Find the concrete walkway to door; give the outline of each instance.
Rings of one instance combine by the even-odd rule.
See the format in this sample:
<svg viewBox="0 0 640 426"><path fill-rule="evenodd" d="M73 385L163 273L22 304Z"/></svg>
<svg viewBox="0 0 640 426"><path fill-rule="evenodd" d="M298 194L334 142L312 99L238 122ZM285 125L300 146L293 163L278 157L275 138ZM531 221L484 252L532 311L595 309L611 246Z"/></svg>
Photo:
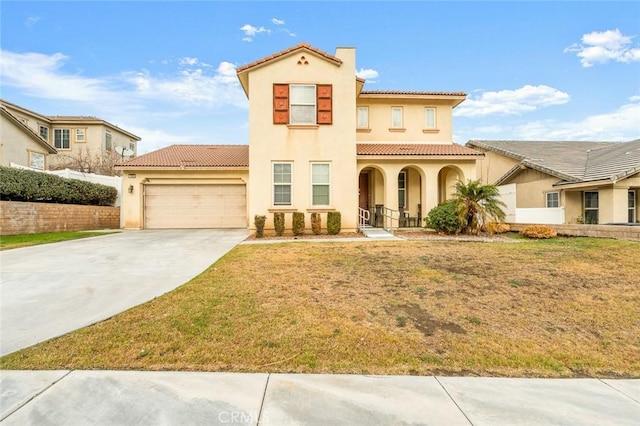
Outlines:
<svg viewBox="0 0 640 426"><path fill-rule="evenodd" d="M46 340L106 319L125 310L148 301L174 289L198 275L248 236L249 230L200 229L196 230L157 230L129 231L72 241L9 250L0 252L0 355L5 355Z"/></svg>

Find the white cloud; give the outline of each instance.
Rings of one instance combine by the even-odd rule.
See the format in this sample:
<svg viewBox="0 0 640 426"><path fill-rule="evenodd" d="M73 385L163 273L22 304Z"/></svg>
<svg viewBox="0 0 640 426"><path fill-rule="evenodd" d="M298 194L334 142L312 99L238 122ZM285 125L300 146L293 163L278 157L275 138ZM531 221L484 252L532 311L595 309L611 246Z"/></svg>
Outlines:
<svg viewBox="0 0 640 426"><path fill-rule="evenodd" d="M532 140L586 140L627 141L640 137L640 123L638 119L640 115L640 100L631 98L630 103L623 105L615 110L610 112L589 116L582 120L573 122L560 122L553 120L535 121L515 128L514 133L518 138Z"/></svg>
<svg viewBox="0 0 640 426"><path fill-rule="evenodd" d="M482 92L477 96L469 96L465 102L454 110L454 116L465 117L477 117L493 115L519 115L549 106L565 104L570 100L570 96L566 93L554 88L544 85L533 86L531 85L527 85L515 90L505 90L493 92Z"/></svg>
<svg viewBox="0 0 640 426"><path fill-rule="evenodd" d="M286 21L275 18L272 18L271 21L273 24L278 25L284 25Z"/></svg>
<svg viewBox="0 0 640 426"><path fill-rule="evenodd" d="M360 68L362 69L356 71L356 76L360 78L366 79L370 83L374 83L377 78L379 77L379 73L375 70L373 69L364 69Z"/></svg>
<svg viewBox="0 0 640 426"><path fill-rule="evenodd" d="M571 52L575 52L580 59L582 66L586 68L591 67L597 63L604 64L610 61L626 63L640 61L640 47L631 46L633 36L625 36L618 29L601 32L593 32L583 35L581 39L582 44L575 43L564 49L564 53Z"/></svg>
<svg viewBox="0 0 640 426"><path fill-rule="evenodd" d="M42 18L38 16L31 16L27 18L25 22L25 26L30 29L31 28L37 24Z"/></svg>
<svg viewBox="0 0 640 426"><path fill-rule="evenodd" d="M244 26L240 27L240 30L244 32L245 36L242 40L247 42L251 42L256 35L262 33L270 34L272 31L262 26L260 27L256 27L249 24L245 24Z"/></svg>
<svg viewBox="0 0 640 426"><path fill-rule="evenodd" d="M117 94L109 89L109 78L91 78L76 74L65 73L61 70L69 58L60 52L49 55L37 53L18 53L2 50L0 54L0 75L3 85L20 88L28 95L49 99L62 99L74 101L83 101L99 99L103 101L110 101L125 100Z"/></svg>

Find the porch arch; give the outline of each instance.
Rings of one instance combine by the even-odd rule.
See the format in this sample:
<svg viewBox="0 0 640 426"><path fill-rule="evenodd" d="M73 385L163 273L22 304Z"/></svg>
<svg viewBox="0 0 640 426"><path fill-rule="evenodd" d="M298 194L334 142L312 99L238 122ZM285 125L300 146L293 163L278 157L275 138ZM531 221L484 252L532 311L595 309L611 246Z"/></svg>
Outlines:
<svg viewBox="0 0 640 426"><path fill-rule="evenodd" d="M458 167L454 165L449 165L442 167L438 173L438 203L441 203L452 197L455 192L455 185L457 181L465 182L465 176L463 171Z"/></svg>

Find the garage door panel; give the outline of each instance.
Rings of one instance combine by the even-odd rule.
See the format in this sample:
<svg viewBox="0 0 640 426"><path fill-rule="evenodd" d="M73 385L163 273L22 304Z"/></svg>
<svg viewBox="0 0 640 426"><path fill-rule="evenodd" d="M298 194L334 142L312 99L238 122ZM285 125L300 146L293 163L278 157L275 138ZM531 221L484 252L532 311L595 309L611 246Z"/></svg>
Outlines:
<svg viewBox="0 0 640 426"><path fill-rule="evenodd" d="M147 185L145 189L144 213L145 217L145 228L155 229L166 228L246 228L246 185Z"/></svg>

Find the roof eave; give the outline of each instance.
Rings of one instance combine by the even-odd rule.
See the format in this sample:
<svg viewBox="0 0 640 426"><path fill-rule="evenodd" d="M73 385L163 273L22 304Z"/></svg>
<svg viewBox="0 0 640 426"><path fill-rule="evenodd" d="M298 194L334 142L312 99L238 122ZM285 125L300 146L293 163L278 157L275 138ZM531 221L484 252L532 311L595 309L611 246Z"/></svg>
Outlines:
<svg viewBox="0 0 640 426"><path fill-rule="evenodd" d="M246 166L179 166L173 165L169 166L163 165L136 165L116 164L114 167L115 170L126 170L167 171L210 171L214 170L225 171L248 171L250 167Z"/></svg>
<svg viewBox="0 0 640 426"><path fill-rule="evenodd" d="M466 159L473 160L482 158L483 154L444 154L440 155L406 154L397 155L383 154L358 154L356 157L357 160L404 160L408 159L421 160L434 160L451 159L462 160Z"/></svg>
<svg viewBox="0 0 640 426"><path fill-rule="evenodd" d="M16 125L30 138L37 143L43 148L47 150L49 154L57 154L58 152L56 148L50 145L34 132L27 126L19 120L9 111L3 107L0 110L2 114Z"/></svg>

